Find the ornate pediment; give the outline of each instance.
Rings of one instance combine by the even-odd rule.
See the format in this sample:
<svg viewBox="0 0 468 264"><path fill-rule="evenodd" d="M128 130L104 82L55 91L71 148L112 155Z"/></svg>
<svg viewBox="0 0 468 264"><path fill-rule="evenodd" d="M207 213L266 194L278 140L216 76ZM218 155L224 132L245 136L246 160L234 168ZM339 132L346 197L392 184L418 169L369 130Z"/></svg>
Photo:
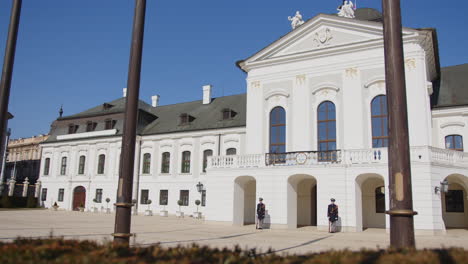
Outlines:
<svg viewBox="0 0 468 264"><path fill-rule="evenodd" d="M248 59L241 63L241 67L246 65L260 63L264 61L270 61L310 55L327 53L330 54L351 51L356 47L363 48L370 47L377 45L383 46L383 28L382 23L343 18L331 15L320 14L281 38ZM418 36L418 31L404 27L403 32L404 37Z"/></svg>

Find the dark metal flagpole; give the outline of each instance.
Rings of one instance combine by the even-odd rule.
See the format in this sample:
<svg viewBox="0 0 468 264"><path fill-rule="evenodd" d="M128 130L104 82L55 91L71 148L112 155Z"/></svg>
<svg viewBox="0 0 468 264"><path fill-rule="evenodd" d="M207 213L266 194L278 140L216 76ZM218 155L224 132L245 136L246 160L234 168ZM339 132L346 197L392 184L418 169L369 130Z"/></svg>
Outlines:
<svg viewBox="0 0 468 264"><path fill-rule="evenodd" d="M134 165L135 152L136 132L138 109L138 104L143 42L146 5L146 0L135 0L135 8L129 67L127 87L128 91L126 99L126 105L121 154L119 178L117 194L116 213L114 235L114 243L119 244L124 244L129 245L131 218L132 196Z"/></svg>
<svg viewBox="0 0 468 264"><path fill-rule="evenodd" d="M386 85L388 112L389 142L388 150L389 164L389 182L390 210L386 213L390 215L390 242L392 247L400 248L407 247L415 247L414 225L413 216L417 214L413 211L412 198L411 173L409 141L407 108L404 61L402 34L401 15L400 0L382 0L384 21L383 25L384 31L384 42Z"/></svg>
<svg viewBox="0 0 468 264"><path fill-rule="evenodd" d="M0 150L3 150L5 148L6 140L3 140L4 136L5 136L8 117L8 108L11 84L14 62L20 17L22 2L22 0L15 0L12 5L9 29L5 52L4 61L1 80L0 85L0 136L2 140L0 140ZM0 164L4 163L3 162L4 156L0 154Z"/></svg>

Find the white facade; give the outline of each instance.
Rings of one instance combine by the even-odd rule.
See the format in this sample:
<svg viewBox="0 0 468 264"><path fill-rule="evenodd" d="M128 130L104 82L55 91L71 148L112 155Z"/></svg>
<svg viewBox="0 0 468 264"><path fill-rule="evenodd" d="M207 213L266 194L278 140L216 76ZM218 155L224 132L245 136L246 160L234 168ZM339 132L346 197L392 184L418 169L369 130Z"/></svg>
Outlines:
<svg viewBox="0 0 468 264"><path fill-rule="evenodd" d="M206 221L226 222L240 225L253 223L255 219L255 205L259 197L263 197L267 207L266 223L272 228L295 228L309 224L323 230L328 228L326 209L331 197L336 198L340 213L339 225L343 231L361 231L368 227L389 228L388 218L382 211L377 212L376 192L385 186L385 206L388 210L388 161L386 148L373 148L371 105L372 99L385 94L384 52L381 23L344 18L320 14L238 65L247 73L247 115L245 127L203 130L189 133L171 133L159 135L143 135L138 138L134 190L134 196L137 200L141 190L149 190L149 197L153 202L149 207L155 211L166 209L172 214L179 210L176 202L179 198L180 190L190 190L189 206L182 209L187 215L197 210L193 201L201 197L195 185L199 182L203 184L207 194L206 207L200 207ZM468 107L458 107L431 109L430 97L433 91L432 82L438 78L433 39L431 31L404 28L403 32L411 155L413 199L414 210L419 214L414 218L417 231L444 232L447 227L468 227L468 153L445 149L445 136L458 135L467 140ZM76 186L86 187L86 207L90 208L97 188L103 189L103 200L108 196L115 203L121 137L101 139L80 139L43 145L42 159L51 158L50 176L41 175L43 187L48 189L46 207L56 202L63 208L72 209L72 194ZM318 106L324 102L333 102L336 114L336 145L332 160L321 160L318 142ZM270 160L270 113L277 106L285 110L285 162L271 164ZM446 212L445 194L434 191L446 178L449 182L449 190L463 190L463 212ZM191 151L190 173L181 173L181 158L184 151ZM170 152L170 173L161 173L161 157L164 152ZM106 154L105 175L97 175L97 163L99 154ZM77 175L79 155L86 155L86 175ZM168 206L159 206L159 190L169 190ZM150 173L142 173L143 156L147 153L151 154ZM208 159L207 173L203 172L203 150L212 150L214 156ZM60 160L67 156L69 164L65 175L60 176ZM64 202L58 202L58 188L66 188ZM235 148L237 155L225 156L228 148ZM211 97L206 89L203 104L209 104ZM143 212L147 206L139 204L138 211Z"/></svg>

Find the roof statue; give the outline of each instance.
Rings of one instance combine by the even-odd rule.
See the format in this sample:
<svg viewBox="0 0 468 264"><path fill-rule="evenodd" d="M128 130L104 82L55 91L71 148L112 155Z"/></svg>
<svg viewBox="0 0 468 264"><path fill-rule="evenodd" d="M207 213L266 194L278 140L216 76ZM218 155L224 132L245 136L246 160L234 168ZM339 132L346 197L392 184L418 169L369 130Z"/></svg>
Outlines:
<svg viewBox="0 0 468 264"><path fill-rule="evenodd" d="M338 14L338 16L342 17L351 18L355 18L354 11L354 5L352 1L348 0L343 0L343 1L342 5L339 6L337 10L339 11Z"/></svg>
<svg viewBox="0 0 468 264"><path fill-rule="evenodd" d="M296 13L294 17L288 17L288 20L291 21L291 26L293 30L303 24L304 24L304 22L302 16L299 11L296 11Z"/></svg>

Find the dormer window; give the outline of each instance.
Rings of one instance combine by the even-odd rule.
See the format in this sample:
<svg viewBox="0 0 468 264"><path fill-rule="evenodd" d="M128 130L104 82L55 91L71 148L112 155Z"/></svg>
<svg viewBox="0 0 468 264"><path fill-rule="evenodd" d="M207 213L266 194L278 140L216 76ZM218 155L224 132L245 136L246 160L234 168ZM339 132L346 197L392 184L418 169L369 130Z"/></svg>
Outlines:
<svg viewBox="0 0 468 264"><path fill-rule="evenodd" d="M236 112L231 109L227 108L226 108L222 110L222 120L228 120L234 118L237 114Z"/></svg>
<svg viewBox="0 0 468 264"><path fill-rule="evenodd" d="M103 104L103 109L106 110L107 110L113 107L113 105L106 103Z"/></svg>
<svg viewBox="0 0 468 264"><path fill-rule="evenodd" d="M114 129L115 125L117 121L116 120L108 119L106 120L105 121L105 129L107 130Z"/></svg>
<svg viewBox="0 0 468 264"><path fill-rule="evenodd" d="M187 125L195 119L195 118L186 113L184 113L180 115L180 125Z"/></svg>
<svg viewBox="0 0 468 264"><path fill-rule="evenodd" d="M68 134L72 134L76 133L79 127L78 125L73 124L69 124L68 129Z"/></svg>
<svg viewBox="0 0 468 264"><path fill-rule="evenodd" d="M87 121L86 132L90 132L95 130L97 125L97 124L98 123L94 122L89 121L88 123Z"/></svg>

